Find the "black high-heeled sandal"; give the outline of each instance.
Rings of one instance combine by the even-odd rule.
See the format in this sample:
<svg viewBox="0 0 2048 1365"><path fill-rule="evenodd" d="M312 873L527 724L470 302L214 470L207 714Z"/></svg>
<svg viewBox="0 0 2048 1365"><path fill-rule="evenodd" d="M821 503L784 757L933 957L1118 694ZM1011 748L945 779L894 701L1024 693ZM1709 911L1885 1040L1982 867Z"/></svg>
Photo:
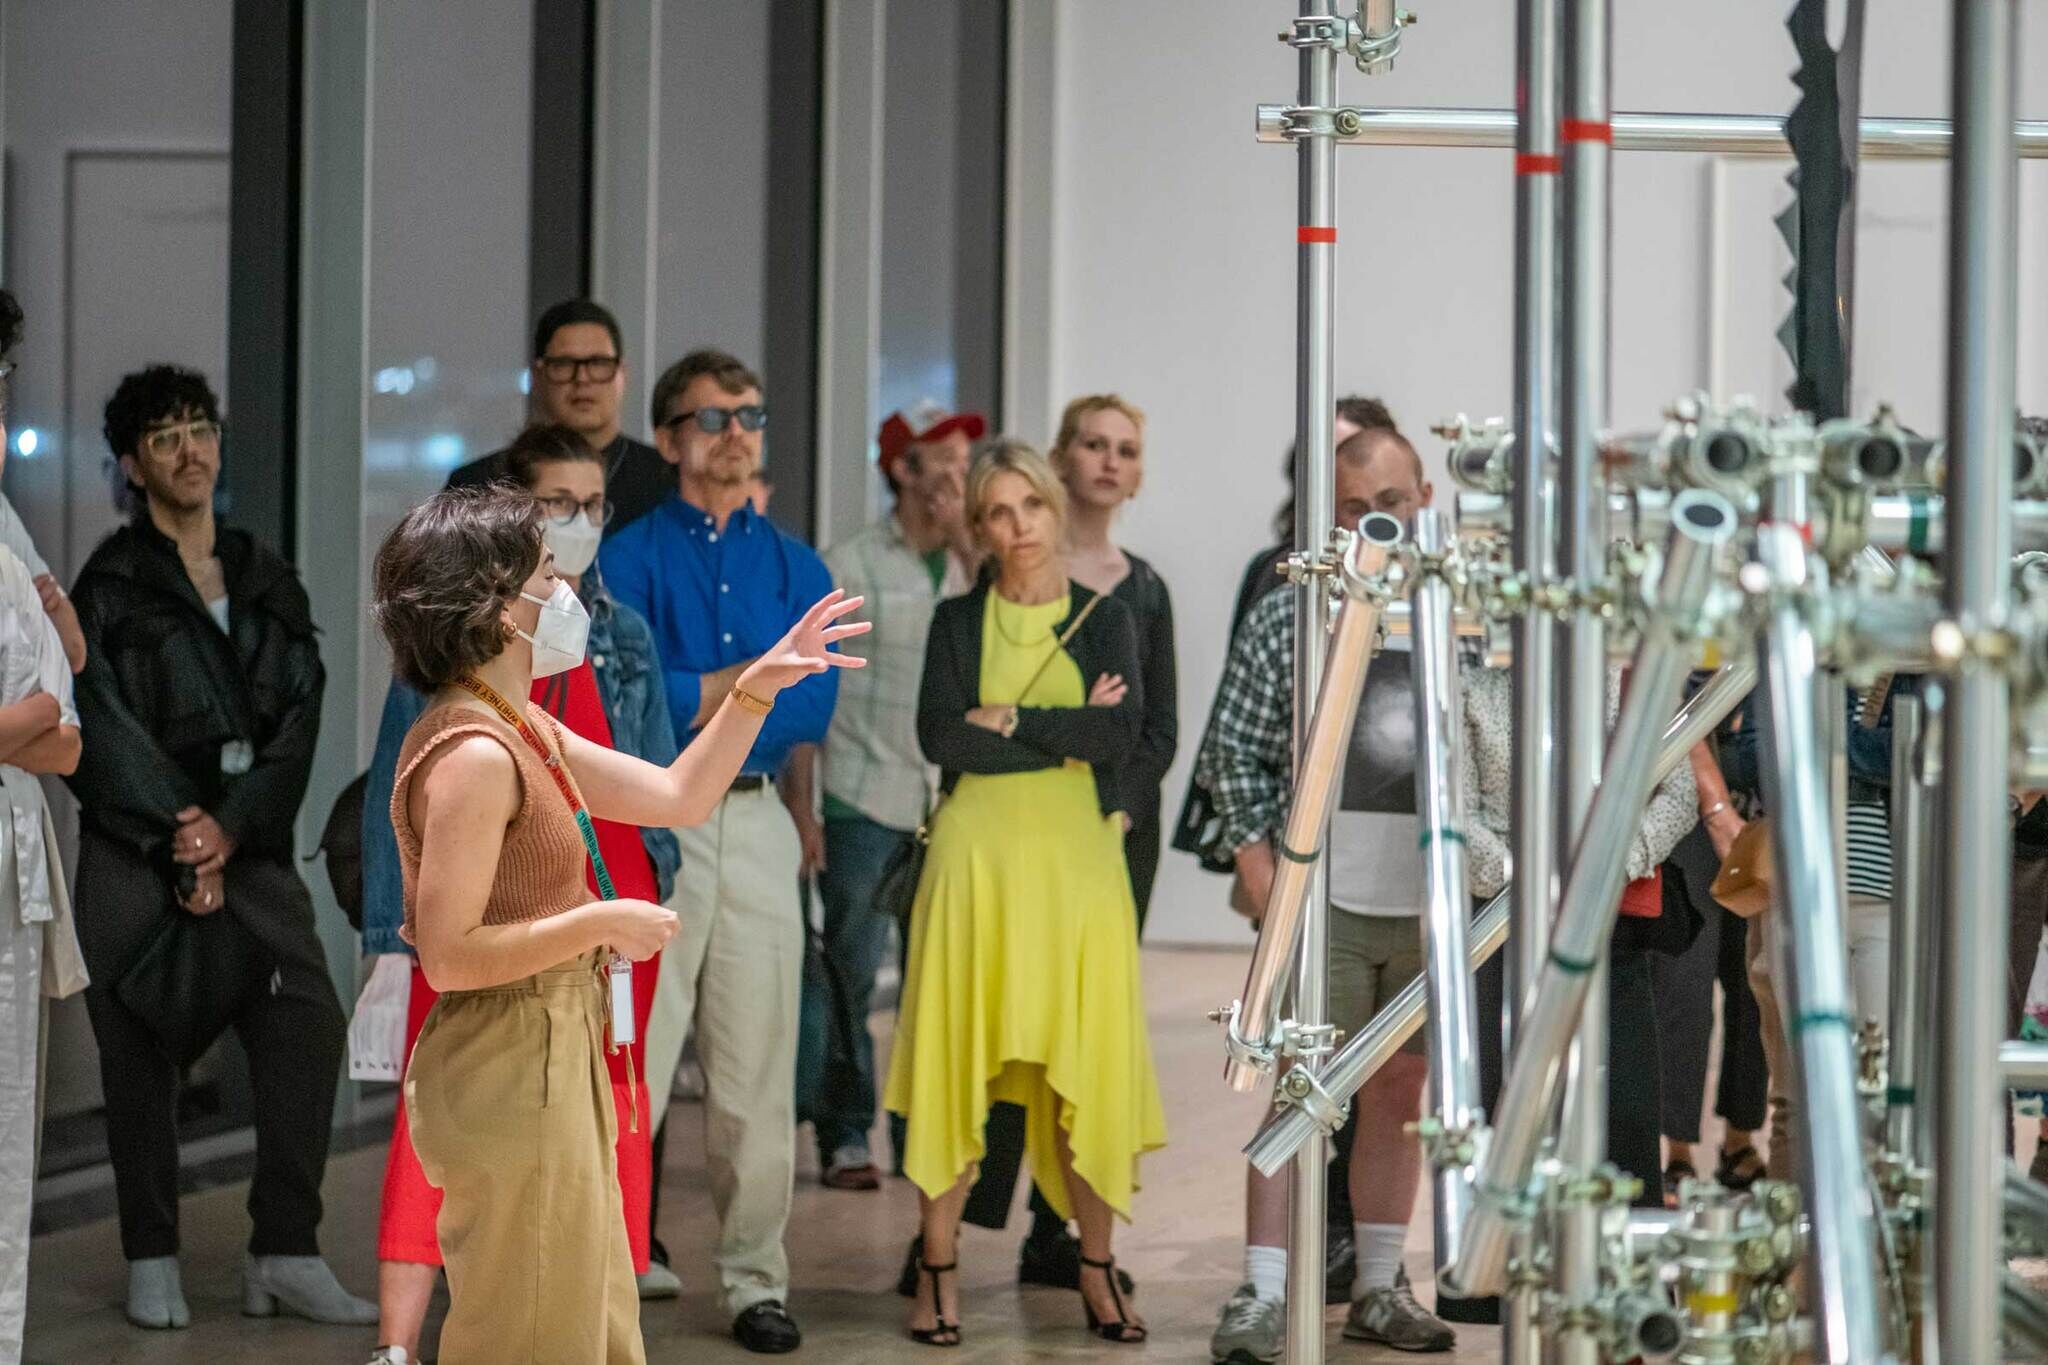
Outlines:
<svg viewBox="0 0 2048 1365"><path fill-rule="evenodd" d="M1081 1263L1084 1268L1103 1270L1118 1314L1116 1320L1100 1320L1082 1289L1083 1304L1089 1330L1106 1341L1118 1344L1141 1344L1149 1338L1149 1328L1127 1320L1128 1313L1118 1282L1114 1257L1098 1261L1082 1255Z"/></svg>
<svg viewBox="0 0 2048 1365"><path fill-rule="evenodd" d="M931 1265L920 1258L918 1265L921 1273L931 1281L935 1326L929 1329L907 1328L907 1333L914 1342L929 1346L951 1348L960 1346L962 1335L959 1324L949 1322L944 1318L941 1306L939 1276L957 1271L957 1261L943 1265Z"/></svg>

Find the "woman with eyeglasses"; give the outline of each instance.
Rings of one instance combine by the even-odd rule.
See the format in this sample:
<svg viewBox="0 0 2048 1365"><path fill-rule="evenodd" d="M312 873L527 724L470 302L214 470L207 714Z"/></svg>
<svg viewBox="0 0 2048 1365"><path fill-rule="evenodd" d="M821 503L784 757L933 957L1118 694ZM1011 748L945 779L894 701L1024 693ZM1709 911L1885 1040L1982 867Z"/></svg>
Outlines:
<svg viewBox="0 0 2048 1365"><path fill-rule="evenodd" d="M529 698L572 734L665 767L678 754L650 627L639 614L610 598L594 561L609 511L602 456L569 427L542 425L523 430L502 457L506 479L538 500L545 514L544 535L559 577L575 593L590 618L587 655L572 666L535 682ZM407 1112L400 1105L388 1153L379 1231L381 1344L372 1361L406 1365L417 1358L421 1330L442 1261L435 1228L442 1195L428 1184L410 1140ZM658 955L631 967L635 1041L606 1055L618 1119L617 1170L634 1273L661 1277L650 1264L651 1114L642 1041L658 975ZM679 860L677 841L667 828L639 829L598 819L593 824L618 896L659 903L669 895ZM375 765L364 818L377 825L377 843L397 856L388 807L398 744L425 705L418 692L393 683L402 700L386 717L390 765ZM407 1057L436 996L417 961L396 957L388 968L410 975L405 1050ZM404 912L399 899L366 884L365 935L395 934Z"/></svg>

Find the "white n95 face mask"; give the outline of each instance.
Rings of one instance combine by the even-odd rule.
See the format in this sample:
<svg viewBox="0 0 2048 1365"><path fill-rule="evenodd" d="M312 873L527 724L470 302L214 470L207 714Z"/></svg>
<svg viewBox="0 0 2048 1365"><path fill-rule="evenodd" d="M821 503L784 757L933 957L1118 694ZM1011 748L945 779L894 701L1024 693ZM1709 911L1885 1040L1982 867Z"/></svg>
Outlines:
<svg viewBox="0 0 2048 1365"><path fill-rule="evenodd" d="M603 532L586 513L578 512L565 523L550 517L545 524L545 542L554 553L556 569L561 573L572 577L582 575L596 559Z"/></svg>
<svg viewBox="0 0 2048 1365"><path fill-rule="evenodd" d="M565 580L559 580L550 598L543 599L522 591L521 599L539 604L541 610L533 633L516 632L533 646L533 676L536 680L562 673L582 663L586 654L590 621L584 606Z"/></svg>

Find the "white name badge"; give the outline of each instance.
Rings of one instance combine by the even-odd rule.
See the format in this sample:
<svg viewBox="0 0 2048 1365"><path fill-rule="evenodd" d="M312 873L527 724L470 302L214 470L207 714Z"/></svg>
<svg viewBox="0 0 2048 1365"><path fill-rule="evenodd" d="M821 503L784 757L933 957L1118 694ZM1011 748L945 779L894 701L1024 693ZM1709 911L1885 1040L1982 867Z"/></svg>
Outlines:
<svg viewBox="0 0 2048 1365"><path fill-rule="evenodd" d="M609 965L607 974L610 988L611 1041L614 1046L629 1046L636 1040L631 962L622 957L614 957Z"/></svg>

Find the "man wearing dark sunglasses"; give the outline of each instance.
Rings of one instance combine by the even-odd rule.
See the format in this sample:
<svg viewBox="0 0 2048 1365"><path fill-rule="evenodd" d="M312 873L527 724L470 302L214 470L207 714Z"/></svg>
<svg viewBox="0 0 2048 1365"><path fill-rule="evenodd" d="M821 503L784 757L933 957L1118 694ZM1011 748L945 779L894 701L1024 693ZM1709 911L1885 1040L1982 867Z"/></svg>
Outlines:
<svg viewBox="0 0 2048 1365"><path fill-rule="evenodd" d="M654 447L623 434L620 421L627 374L620 327L610 310L588 299L572 299L549 306L536 323L529 373L532 421L569 426L604 457L613 520L605 527L608 535L631 523L675 491L674 474ZM450 487L490 483L504 477L504 450L497 451L457 468L447 481Z"/></svg>
<svg viewBox="0 0 2048 1365"><path fill-rule="evenodd" d="M815 676L780 693L742 770L709 823L677 833L683 859L671 901L681 929L663 955L644 1051L658 1137L685 1037L693 1031L706 1079L704 1133L719 1233L713 1256L734 1335L751 1352L780 1354L800 1344L800 1331L786 1310L789 1265L784 1245L795 1159L794 1079L805 928L798 899L802 841L774 781L797 748L822 743L837 699L836 673ZM767 415L758 376L728 353L702 349L671 366L653 386L651 418L662 458L673 468L673 493L645 517L604 544L599 563L613 595L645 616L654 630L677 736L688 740L733 690L741 670L833 585L818 554L772 524L754 507Z"/></svg>

